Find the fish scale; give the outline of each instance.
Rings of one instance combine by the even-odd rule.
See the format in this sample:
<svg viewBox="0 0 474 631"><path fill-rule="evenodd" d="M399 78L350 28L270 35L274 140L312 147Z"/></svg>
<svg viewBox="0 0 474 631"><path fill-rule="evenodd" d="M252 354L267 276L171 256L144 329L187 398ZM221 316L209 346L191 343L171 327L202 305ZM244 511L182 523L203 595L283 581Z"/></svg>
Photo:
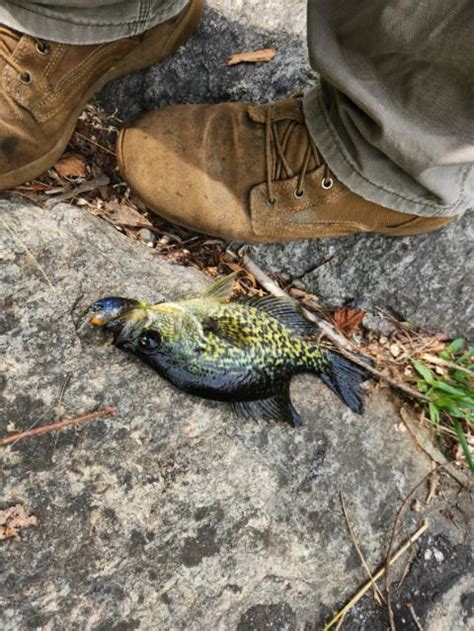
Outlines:
<svg viewBox="0 0 474 631"><path fill-rule="evenodd" d="M256 298L231 298L235 273L216 282L200 297L181 301L149 305L140 301L116 297L104 298L91 305L86 315L86 321L96 326L102 326L113 332L115 346L139 358L176 386L188 393L212 399L229 401L240 414L246 417L286 420L297 426L301 422L300 415L291 403L289 389L292 376L304 372L316 373L355 413L362 413L363 408L361 384L368 376L366 371L335 352L324 349L314 341L317 330L304 316L298 304L290 299L270 297Z"/></svg>

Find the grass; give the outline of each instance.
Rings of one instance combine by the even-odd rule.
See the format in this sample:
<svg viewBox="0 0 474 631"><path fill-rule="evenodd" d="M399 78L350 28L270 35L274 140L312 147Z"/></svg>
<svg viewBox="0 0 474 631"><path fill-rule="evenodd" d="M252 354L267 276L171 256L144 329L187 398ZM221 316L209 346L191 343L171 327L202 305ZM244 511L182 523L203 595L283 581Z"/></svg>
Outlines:
<svg viewBox="0 0 474 631"><path fill-rule="evenodd" d="M436 428L447 427L453 430L469 467L474 473L474 460L472 451L474 420L474 348L467 348L464 340L460 338L450 343L445 349L432 359L436 366L435 370L430 369L426 364L420 361L413 360L413 365L419 376L417 383L418 390L428 397L427 412L432 425Z"/></svg>

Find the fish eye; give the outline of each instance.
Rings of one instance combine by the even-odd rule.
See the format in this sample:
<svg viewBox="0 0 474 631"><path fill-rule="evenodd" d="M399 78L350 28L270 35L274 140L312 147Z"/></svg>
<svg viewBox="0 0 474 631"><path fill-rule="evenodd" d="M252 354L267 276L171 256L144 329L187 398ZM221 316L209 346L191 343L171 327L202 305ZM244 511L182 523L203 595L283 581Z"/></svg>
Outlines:
<svg viewBox="0 0 474 631"><path fill-rule="evenodd" d="M138 345L141 350L145 352L151 352L159 348L161 341L160 335L156 332L147 331L140 336L138 340Z"/></svg>

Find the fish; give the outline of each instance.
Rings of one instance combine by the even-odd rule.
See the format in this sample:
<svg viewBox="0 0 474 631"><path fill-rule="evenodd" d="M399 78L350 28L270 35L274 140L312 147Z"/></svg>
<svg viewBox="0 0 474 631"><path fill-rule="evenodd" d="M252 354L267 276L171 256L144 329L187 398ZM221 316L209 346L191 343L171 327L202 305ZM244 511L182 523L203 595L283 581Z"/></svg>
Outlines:
<svg viewBox="0 0 474 631"><path fill-rule="evenodd" d="M314 340L319 331L305 316L301 306L290 297L233 297L233 287L237 272L215 281L202 295L174 302L163 302L151 305L143 301L116 296L102 298L89 306L84 317L84 324L112 331L114 346L137 357L150 366L161 376L186 393L213 400L229 402L237 414L246 418L285 421L296 427L301 425L302 418L290 399L290 383L293 376L302 373L314 373L355 413L363 414L363 392L361 385L369 376L366 370L335 351L324 348Z"/></svg>

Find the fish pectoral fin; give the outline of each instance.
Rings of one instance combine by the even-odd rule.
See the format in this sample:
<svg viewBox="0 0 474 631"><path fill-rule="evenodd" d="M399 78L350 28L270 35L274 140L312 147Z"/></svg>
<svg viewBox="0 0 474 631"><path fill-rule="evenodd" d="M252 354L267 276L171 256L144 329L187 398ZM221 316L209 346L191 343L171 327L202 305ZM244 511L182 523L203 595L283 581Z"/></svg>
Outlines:
<svg viewBox="0 0 474 631"><path fill-rule="evenodd" d="M202 323L203 331L205 335L212 334L223 341L240 348L251 345L252 341L248 334L248 332L242 329L234 319L227 317L206 317Z"/></svg>
<svg viewBox="0 0 474 631"><path fill-rule="evenodd" d="M222 278L220 278L214 282L207 288L203 294L203 297L210 298L224 302L228 302L232 296L234 283L237 276L238 276L239 272L232 272L232 273Z"/></svg>
<svg viewBox="0 0 474 631"><path fill-rule="evenodd" d="M248 401L237 401L232 403L232 407L237 414L247 419L285 421L296 427L300 426L302 423L300 415L293 405L289 397L289 390L284 391L267 398Z"/></svg>
<svg viewBox="0 0 474 631"><path fill-rule="evenodd" d="M265 297L239 298L236 300L250 307L253 307L266 313L278 321L283 326L295 334L305 337L313 337L317 335L318 331L315 325L305 317L304 313L300 305L296 301L289 297L263 296Z"/></svg>

